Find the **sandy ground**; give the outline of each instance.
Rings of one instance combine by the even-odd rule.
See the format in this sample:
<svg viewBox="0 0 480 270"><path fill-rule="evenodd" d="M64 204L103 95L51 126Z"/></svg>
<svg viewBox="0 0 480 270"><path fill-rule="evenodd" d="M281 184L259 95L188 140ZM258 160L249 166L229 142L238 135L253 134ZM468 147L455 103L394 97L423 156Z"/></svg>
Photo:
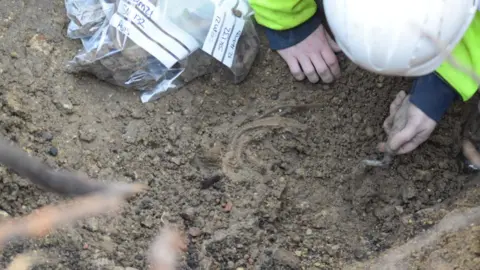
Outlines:
<svg viewBox="0 0 480 270"><path fill-rule="evenodd" d="M252 71L244 83L236 85L223 81L219 73L205 76L155 102L142 105L136 92L115 87L90 76L65 73L65 63L75 55L81 44L66 37L67 20L63 1L0 1L0 132L53 167L79 170L96 179L145 183L149 188L146 192L132 199L119 217L90 219L39 240L14 242L2 251L2 268L16 254L29 250L47 251L50 260L35 269L146 269L146 254L149 244L161 225L161 217L190 233L188 250L183 259L182 269L339 269L374 257L430 228L461 201L473 206L480 202L475 180L463 172L458 158L460 133L465 115L465 104L455 104L429 140L413 154L398 157L391 168L359 172L358 165L363 158L374 156L376 144L385 137L381 126L396 92L409 89L411 81L400 78L387 78L366 73L342 59L342 79L330 85L294 81L280 57L266 47L265 39ZM473 227L467 231L444 236L437 245L416 255L413 269L439 269L430 262L441 260L448 269L478 269L480 229ZM38 189L3 167L0 172L0 209L11 216L24 215L39 207L63 199ZM260 117L276 106L316 104L307 108L292 108Z"/></svg>

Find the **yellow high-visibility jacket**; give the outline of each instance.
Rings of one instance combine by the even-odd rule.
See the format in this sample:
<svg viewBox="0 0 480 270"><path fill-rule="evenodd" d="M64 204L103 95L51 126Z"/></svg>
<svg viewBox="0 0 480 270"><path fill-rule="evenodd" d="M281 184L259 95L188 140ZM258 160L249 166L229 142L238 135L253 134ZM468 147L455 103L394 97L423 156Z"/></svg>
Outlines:
<svg viewBox="0 0 480 270"><path fill-rule="evenodd" d="M317 11L317 4L315 0L248 0L255 12L255 21L267 29L267 35L273 49L282 49L291 46L305 38L318 27L321 22L314 18ZM480 16L478 11L476 16L462 39L453 51L453 57L460 63L466 67L474 71L480 75ZM446 61L435 71L455 89L464 101L470 99L475 93L479 85L476 81L467 74L461 72Z"/></svg>

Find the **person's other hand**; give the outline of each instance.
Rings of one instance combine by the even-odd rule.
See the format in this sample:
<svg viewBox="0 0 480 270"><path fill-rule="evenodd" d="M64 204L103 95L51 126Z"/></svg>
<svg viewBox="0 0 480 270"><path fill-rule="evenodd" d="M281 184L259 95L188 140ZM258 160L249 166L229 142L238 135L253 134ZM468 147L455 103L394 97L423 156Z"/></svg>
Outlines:
<svg viewBox="0 0 480 270"><path fill-rule="evenodd" d="M332 38L328 34L321 24L313 33L304 40L294 46L284 49L278 51L281 57L286 61L293 76L298 80L304 80L306 76L310 82L315 83L319 82L319 77L324 83L329 83L340 76L340 68L337 57L334 52L340 52L341 50Z"/></svg>
<svg viewBox="0 0 480 270"><path fill-rule="evenodd" d="M390 106L390 114L385 121L383 127L388 136L387 142L381 143L379 146L379 150L383 152L391 152L395 154L405 154L410 152L417 148L421 144L427 140L435 128L437 124L434 120L429 117L417 107L409 101L409 96L403 90L397 94L395 99Z"/></svg>

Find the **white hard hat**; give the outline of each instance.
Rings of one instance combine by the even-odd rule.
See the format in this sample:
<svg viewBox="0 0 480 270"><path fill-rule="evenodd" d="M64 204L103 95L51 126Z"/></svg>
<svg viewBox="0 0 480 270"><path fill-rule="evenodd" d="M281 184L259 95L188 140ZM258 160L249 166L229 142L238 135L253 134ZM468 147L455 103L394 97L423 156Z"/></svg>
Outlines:
<svg viewBox="0 0 480 270"><path fill-rule="evenodd" d="M326 18L337 43L350 60L365 69L379 74L405 76L421 76L432 72L437 69L445 59L445 53L441 53L438 42L434 42L429 38L433 37L447 46L446 52L450 53L461 39L474 17L480 0L398 0L394 1L382 0L324 0L323 2ZM428 33L429 37L424 34Z"/></svg>

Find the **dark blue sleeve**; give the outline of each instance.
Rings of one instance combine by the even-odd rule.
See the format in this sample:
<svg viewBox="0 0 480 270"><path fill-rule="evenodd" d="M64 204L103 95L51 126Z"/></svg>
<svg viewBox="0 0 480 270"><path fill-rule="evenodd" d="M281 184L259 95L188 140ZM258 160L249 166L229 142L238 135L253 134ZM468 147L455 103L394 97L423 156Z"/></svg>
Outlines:
<svg viewBox="0 0 480 270"><path fill-rule="evenodd" d="M452 87L436 73L432 73L427 75L420 77L415 80L410 93L410 101L415 105L434 121L439 122L453 102L460 97L454 88Z"/></svg>
<svg viewBox="0 0 480 270"><path fill-rule="evenodd" d="M300 25L294 28L287 30L278 31L263 27L271 49L275 50L279 50L287 48L295 45L307 38L308 36L316 30L321 23L321 17L318 15L319 11L317 8L317 11L311 18Z"/></svg>

